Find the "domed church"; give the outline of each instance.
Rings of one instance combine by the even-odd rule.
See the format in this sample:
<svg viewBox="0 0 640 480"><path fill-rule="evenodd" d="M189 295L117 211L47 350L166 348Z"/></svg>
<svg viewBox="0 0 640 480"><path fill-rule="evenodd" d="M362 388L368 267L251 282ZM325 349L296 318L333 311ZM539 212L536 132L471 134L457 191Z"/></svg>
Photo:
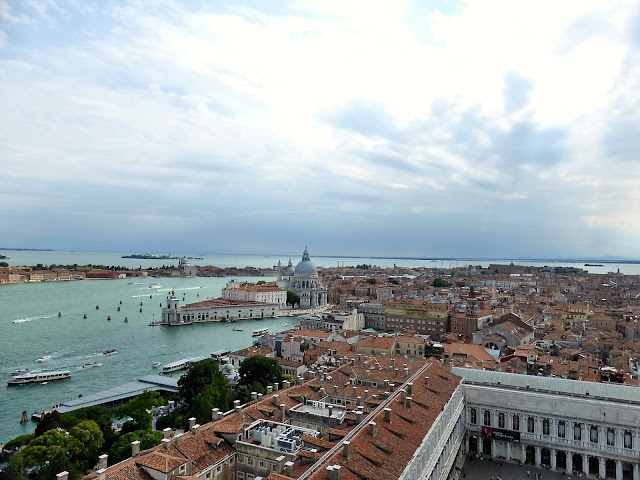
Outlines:
<svg viewBox="0 0 640 480"><path fill-rule="evenodd" d="M305 248L302 259L294 268L290 259L287 267L283 268L280 262L278 262L277 275L276 282L279 288L286 290L290 290L300 298L300 308L313 308L323 306L327 304L327 291L322 282L319 278L315 264L311 262L308 250Z"/></svg>

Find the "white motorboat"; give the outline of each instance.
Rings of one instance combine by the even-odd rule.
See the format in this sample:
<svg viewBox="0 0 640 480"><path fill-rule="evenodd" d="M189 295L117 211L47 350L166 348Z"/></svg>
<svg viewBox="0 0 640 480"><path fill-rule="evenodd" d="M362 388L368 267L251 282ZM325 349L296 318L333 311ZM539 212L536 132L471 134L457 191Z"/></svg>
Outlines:
<svg viewBox="0 0 640 480"><path fill-rule="evenodd" d="M88 363L83 365L82 368L90 368L98 366L101 366L102 364L98 362L90 362Z"/></svg>
<svg viewBox="0 0 640 480"><path fill-rule="evenodd" d="M18 369L14 370L10 373L12 376L21 375L27 374L31 372L31 369Z"/></svg>
<svg viewBox="0 0 640 480"><path fill-rule="evenodd" d="M148 287L151 288L156 289L161 288L161 284L157 283L154 283Z"/></svg>
<svg viewBox="0 0 640 480"><path fill-rule="evenodd" d="M156 368L160 366L161 364L162 363L157 361L155 362L154 362L152 366L154 367L152 368Z"/></svg>
<svg viewBox="0 0 640 480"><path fill-rule="evenodd" d="M51 360L52 357L48 355L46 355L41 357L36 360L38 362L46 362L50 360Z"/></svg>

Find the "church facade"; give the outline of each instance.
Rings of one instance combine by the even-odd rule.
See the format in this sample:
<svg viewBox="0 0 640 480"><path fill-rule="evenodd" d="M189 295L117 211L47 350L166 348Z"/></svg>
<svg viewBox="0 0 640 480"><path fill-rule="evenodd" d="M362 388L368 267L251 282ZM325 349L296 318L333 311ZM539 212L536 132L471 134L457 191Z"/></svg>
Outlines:
<svg viewBox="0 0 640 480"><path fill-rule="evenodd" d="M294 268L290 259L287 267L283 267L280 262L278 262L276 282L279 288L290 291L297 295L300 299L300 308L314 308L323 306L327 304L327 291L318 275L317 269L314 263L311 262L308 250L307 251L306 247L301 260Z"/></svg>

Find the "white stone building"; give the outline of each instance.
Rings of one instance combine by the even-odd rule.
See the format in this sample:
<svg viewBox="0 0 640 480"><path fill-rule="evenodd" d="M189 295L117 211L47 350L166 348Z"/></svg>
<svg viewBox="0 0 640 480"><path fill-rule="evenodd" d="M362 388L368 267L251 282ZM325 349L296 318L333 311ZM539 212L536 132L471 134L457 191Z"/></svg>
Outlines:
<svg viewBox="0 0 640 480"><path fill-rule="evenodd" d="M239 282L232 280L222 289L222 298L225 299L239 301L248 301L278 304L280 308L286 308L286 303L287 295L286 291L274 285L261 285L245 282Z"/></svg>
<svg viewBox="0 0 640 480"><path fill-rule="evenodd" d="M276 284L285 291L290 290L300 298L300 308L313 308L323 306L327 304L327 291L319 277L316 266L311 260L307 249L305 249L301 260L294 269L290 259L287 267L283 269L279 261L278 263Z"/></svg>

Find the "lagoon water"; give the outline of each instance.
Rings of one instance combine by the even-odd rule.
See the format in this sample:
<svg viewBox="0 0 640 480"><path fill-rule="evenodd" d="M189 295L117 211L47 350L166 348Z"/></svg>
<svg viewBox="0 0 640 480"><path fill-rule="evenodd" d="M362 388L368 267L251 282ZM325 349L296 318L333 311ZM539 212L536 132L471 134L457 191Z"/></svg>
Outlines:
<svg viewBox="0 0 640 480"><path fill-rule="evenodd" d="M0 441L5 443L16 436L34 431L36 423L19 424L21 413L25 409L29 413L51 407L55 404L159 372L151 366L156 360L163 364L191 356L207 355L219 349L239 349L252 344L251 331L265 326L272 332L283 331L283 319L246 320L236 323L209 323L173 328L148 325L160 312L169 290L175 290L182 304L219 296L229 277L162 278L49 282L0 286ZM116 265L145 268L177 263L177 260L151 260L121 259L123 253L85 252L26 252L0 251L9 258L9 265L89 264ZM312 258L317 265L331 266L367 263L382 266L461 266L469 264L510 263L512 260L494 261L457 261L320 257ZM272 267L280 260L286 265L290 256L226 255L197 255L205 258L191 262L199 265ZM7 387L11 371L18 368L71 371L72 378L56 382ZM619 265L623 273L640 274L640 264ZM591 272L605 273L617 269L618 265L607 264L603 267L587 267ZM102 366L83 370L82 365L89 362L100 362ZM103 356L102 352L109 349L118 349L118 355ZM45 355L53 357L47 362L39 363L35 360ZM551 265L547 262L520 262L529 265ZM163 286L158 289L148 288L156 281ZM582 264L565 263L561 265L583 268ZM292 256L294 266L301 256ZM240 332L232 331L233 327L244 329Z"/></svg>

